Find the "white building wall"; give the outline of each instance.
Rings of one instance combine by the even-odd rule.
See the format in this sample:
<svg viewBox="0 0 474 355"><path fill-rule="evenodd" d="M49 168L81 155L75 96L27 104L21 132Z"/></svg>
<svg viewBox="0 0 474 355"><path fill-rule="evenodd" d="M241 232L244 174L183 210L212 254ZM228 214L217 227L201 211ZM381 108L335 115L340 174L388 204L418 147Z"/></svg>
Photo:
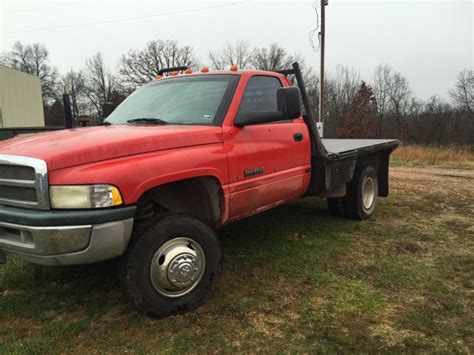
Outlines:
<svg viewBox="0 0 474 355"><path fill-rule="evenodd" d="M0 65L0 128L39 127L44 127L45 123L43 110L41 84L39 77L8 68Z"/></svg>

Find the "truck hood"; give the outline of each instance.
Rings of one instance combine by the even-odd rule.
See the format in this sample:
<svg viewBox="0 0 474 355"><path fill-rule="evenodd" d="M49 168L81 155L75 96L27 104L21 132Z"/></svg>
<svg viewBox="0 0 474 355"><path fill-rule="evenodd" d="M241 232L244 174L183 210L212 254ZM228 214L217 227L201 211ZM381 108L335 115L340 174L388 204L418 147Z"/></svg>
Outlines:
<svg viewBox="0 0 474 355"><path fill-rule="evenodd" d="M0 154L17 155L42 159L46 162L50 171L73 166L138 154L170 149L222 142L222 128L213 126L169 125L164 126L150 125L114 125L73 129L23 135L0 142Z"/></svg>

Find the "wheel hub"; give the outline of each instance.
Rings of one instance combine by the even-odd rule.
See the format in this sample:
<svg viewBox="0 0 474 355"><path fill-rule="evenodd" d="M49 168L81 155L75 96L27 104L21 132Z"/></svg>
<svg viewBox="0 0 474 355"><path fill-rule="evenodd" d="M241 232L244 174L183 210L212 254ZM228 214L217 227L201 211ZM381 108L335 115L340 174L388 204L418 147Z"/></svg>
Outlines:
<svg viewBox="0 0 474 355"><path fill-rule="evenodd" d="M192 291L199 283L204 273L205 267L205 256L203 251L199 244L188 238L174 238L161 246L153 256L150 268L150 277L152 284L156 291L165 296L170 297L180 297Z"/></svg>
<svg viewBox="0 0 474 355"><path fill-rule="evenodd" d="M173 259L168 269L168 278L171 284L176 287L186 287L193 283L199 275L199 262L195 255L189 254L182 254L177 257Z"/></svg>
<svg viewBox="0 0 474 355"><path fill-rule="evenodd" d="M366 177L363 186L362 202L365 209L368 210L371 208L375 200L375 182L373 178L371 177Z"/></svg>

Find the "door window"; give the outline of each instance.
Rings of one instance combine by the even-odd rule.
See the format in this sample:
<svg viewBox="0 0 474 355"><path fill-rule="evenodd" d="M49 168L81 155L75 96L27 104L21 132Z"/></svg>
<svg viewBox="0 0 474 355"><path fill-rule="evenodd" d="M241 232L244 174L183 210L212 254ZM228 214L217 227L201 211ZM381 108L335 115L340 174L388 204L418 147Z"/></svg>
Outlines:
<svg viewBox="0 0 474 355"><path fill-rule="evenodd" d="M264 111L277 111L277 90L282 87L280 80L276 77L264 76L254 76L249 80L240 107L240 113Z"/></svg>

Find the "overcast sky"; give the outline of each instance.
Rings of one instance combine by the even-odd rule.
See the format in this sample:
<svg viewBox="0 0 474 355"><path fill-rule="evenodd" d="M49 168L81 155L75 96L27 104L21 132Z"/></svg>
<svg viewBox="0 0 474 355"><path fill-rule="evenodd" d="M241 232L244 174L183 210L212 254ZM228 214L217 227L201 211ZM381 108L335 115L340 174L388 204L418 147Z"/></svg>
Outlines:
<svg viewBox="0 0 474 355"><path fill-rule="evenodd" d="M156 1L36 1L0 0L0 52L8 51L16 40L25 43L42 43L49 49L52 62L61 72L82 67L86 59L98 51L103 53L107 64L114 70L119 56L131 48L142 48L147 41L155 39L173 39L184 45L191 45L206 65L208 50L221 48L227 43L245 40L256 46L266 46L276 41L290 53L302 53L307 62L318 68L318 54L313 51L308 40L308 33L316 25L316 16L312 8L312 1L216 1L212 2L188 1L161 2ZM387 63L407 77L414 92L418 97L426 99L435 94L445 97L448 90L454 85L457 73L464 68L473 69L474 48L473 27L474 7L472 1L366 1L330 0L327 9L327 69L332 72L338 64L356 68L369 82L376 64Z"/></svg>

